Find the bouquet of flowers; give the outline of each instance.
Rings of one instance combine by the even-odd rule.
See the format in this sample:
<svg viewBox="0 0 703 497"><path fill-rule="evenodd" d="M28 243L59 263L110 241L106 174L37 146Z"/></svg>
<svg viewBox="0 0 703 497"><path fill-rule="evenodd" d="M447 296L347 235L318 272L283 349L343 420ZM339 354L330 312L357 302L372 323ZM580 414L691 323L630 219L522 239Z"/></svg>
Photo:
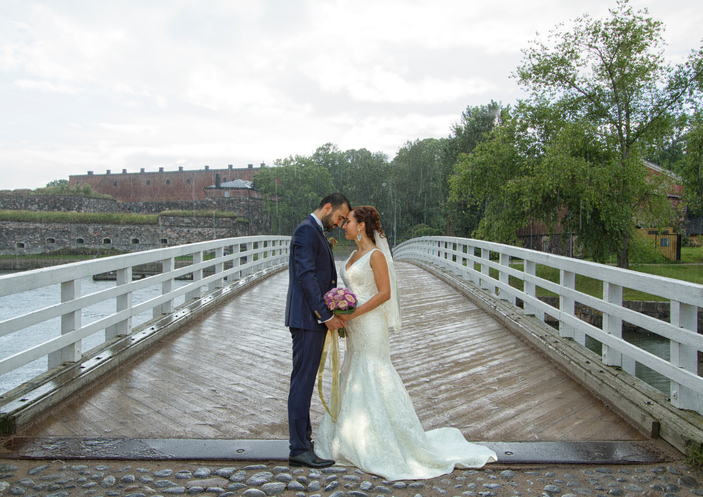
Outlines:
<svg viewBox="0 0 703 497"><path fill-rule="evenodd" d="M336 287L324 294L324 298L326 305L334 314L351 314L354 310L357 300L355 295L348 288ZM338 330L340 338L345 338L346 331L344 327Z"/></svg>

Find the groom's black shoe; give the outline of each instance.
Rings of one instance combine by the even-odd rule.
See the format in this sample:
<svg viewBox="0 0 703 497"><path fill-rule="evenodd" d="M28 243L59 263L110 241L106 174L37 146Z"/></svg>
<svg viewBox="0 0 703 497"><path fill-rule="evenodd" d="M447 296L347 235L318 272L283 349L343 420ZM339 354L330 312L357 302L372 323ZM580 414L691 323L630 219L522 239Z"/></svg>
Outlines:
<svg viewBox="0 0 703 497"><path fill-rule="evenodd" d="M323 459L318 457L315 453L313 449L309 450L296 456L289 456L289 466L305 466L311 468L323 468L331 466L335 464L334 460Z"/></svg>

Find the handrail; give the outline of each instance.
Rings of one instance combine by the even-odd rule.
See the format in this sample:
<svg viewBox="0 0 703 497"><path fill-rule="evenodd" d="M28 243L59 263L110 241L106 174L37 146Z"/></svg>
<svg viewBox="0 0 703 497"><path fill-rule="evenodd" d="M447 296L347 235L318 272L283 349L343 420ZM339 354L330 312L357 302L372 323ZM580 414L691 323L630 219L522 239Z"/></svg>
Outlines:
<svg viewBox="0 0 703 497"><path fill-rule="evenodd" d="M12 334L22 341L22 330L60 317L61 335L55 333L38 344L26 347L11 356L0 359L0 376L13 371L35 360L47 357L47 370L82 359L81 340L99 332L105 332L105 341L132 333L132 317L151 309L153 318L174 312L174 300L185 295L186 304L206 297L210 292L220 289L256 272L288 262L289 236L267 236L263 235L222 239L91 260L0 276L0 306L4 297L56 285L60 288L61 302L31 311L23 311L0 322L0 337ZM81 279L105 273L116 273L116 286L87 295L81 295ZM82 325L82 310L105 301L115 301L115 312L86 325ZM161 265L161 272L132 282L133 269L146 264ZM143 302L133 302L134 291L161 284L161 294ZM193 281L177 289L173 280L190 275ZM192 259L192 263L176 269L176 258ZM205 254L214 254L214 258L205 261Z"/></svg>
<svg viewBox="0 0 703 497"><path fill-rule="evenodd" d="M642 273L552 254L480 240L450 237L423 237L409 240L397 246L393 252L395 260L414 260L434 265L452 273L454 277L469 281L499 298L515 305L518 298L524 302L523 312L545 321L547 315L558 321L560 336L574 339L585 348L587 335L602 344L602 361L604 365L617 367L634 376L636 364L641 363L670 380L669 396L674 407L696 411L703 414L703 379L698 374L698 353L703 350L703 335L698 334L698 313L703 304L703 285ZM623 306L623 288L633 289L667 300L670 306L670 323L637 312ZM670 360L665 360L624 340L622 333L623 321L670 340ZM598 280L603 283L603 299L577 291L575 284L577 274ZM583 320L576 313L576 302L603 313L602 329ZM559 284L537 276L537 266L548 266L560 270ZM537 287L556 294L559 299L558 309L538 298ZM513 267L518 260L522 262L524 268Z"/></svg>

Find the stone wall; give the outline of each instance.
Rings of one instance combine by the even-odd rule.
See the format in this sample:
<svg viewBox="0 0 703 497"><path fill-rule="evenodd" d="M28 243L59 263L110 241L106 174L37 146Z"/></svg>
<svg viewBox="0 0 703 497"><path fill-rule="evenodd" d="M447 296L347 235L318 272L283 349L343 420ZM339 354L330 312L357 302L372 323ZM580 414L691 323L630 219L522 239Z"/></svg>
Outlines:
<svg viewBox="0 0 703 497"><path fill-rule="evenodd" d="M0 222L0 255L39 254L66 248L80 249L91 248L113 248L117 250L131 252L226 237L270 234L270 217L263 212L263 199L221 198L196 201L150 202L119 202L112 199L101 199L77 196L44 196L25 194L0 194L0 210L56 211L62 212L158 214L164 211L173 210L197 211L210 210L233 212L237 214L238 218L184 217L160 216L158 226L143 225L139 226L92 225Z"/></svg>
<svg viewBox="0 0 703 497"><path fill-rule="evenodd" d="M86 249L110 248L124 252L134 252L205 241L210 240L251 235L249 222L228 218L215 218L213 227L213 218L169 218L157 225L89 225L85 224L31 223L0 222L0 255L22 255L46 253L64 249Z"/></svg>
<svg viewBox="0 0 703 497"><path fill-rule="evenodd" d="M54 196L32 195L0 194L0 210L54 211L65 212L77 212L98 213L119 212L118 202L113 199L96 198L77 196Z"/></svg>

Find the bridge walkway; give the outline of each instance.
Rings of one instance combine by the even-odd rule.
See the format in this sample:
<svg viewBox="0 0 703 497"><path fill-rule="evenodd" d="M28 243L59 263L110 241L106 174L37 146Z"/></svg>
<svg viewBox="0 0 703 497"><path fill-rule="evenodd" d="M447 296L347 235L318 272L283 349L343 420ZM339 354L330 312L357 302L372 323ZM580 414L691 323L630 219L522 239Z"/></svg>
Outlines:
<svg viewBox="0 0 703 497"><path fill-rule="evenodd" d="M31 425L20 429L18 437L105 437L287 440L286 404L291 363L290 334L283 324L287 275L284 270L162 340L146 353L127 362L106 378L63 403ZM448 425L459 428L470 441L611 441L644 440L644 436L586 390L457 291L424 270L405 262L397 265L404 320L403 333L391 336L392 360L406 386L425 430ZM318 425L324 409L315 395L312 408L313 424Z"/></svg>

